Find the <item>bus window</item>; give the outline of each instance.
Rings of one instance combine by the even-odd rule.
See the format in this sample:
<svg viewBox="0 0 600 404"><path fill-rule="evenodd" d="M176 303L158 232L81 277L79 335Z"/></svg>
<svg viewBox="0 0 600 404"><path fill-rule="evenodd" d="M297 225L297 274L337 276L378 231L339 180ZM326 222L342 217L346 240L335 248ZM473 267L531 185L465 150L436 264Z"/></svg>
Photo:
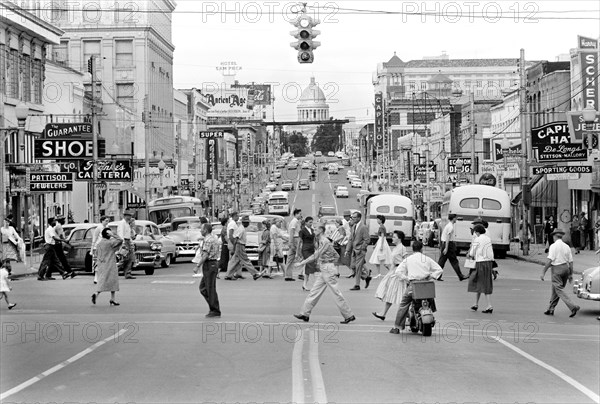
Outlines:
<svg viewBox="0 0 600 404"><path fill-rule="evenodd" d="M460 201L459 206L463 208L472 209L478 209L479 207L479 198L465 198Z"/></svg>
<svg viewBox="0 0 600 404"><path fill-rule="evenodd" d="M482 203L482 207L483 209L494 210L501 210L501 206L502 207L500 202L496 200L485 198L483 198Z"/></svg>
<svg viewBox="0 0 600 404"><path fill-rule="evenodd" d="M382 206L380 206L376 208L376 212L381 213L389 213L390 211L390 207L386 205Z"/></svg>
<svg viewBox="0 0 600 404"><path fill-rule="evenodd" d="M409 211L405 208L400 206L394 206L394 213L399 214L405 214Z"/></svg>

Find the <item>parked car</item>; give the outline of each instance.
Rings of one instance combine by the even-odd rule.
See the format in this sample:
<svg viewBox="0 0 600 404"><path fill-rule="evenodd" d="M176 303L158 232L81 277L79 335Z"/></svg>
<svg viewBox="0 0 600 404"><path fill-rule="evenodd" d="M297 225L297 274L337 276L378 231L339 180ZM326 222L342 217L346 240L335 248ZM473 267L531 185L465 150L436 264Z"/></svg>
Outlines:
<svg viewBox="0 0 600 404"><path fill-rule="evenodd" d="M74 269L82 269L88 272L92 272L92 257L90 253L91 249L92 239L94 230L100 224L84 223L78 223L71 227L69 234L66 238L70 245L63 244L64 253L68 263Z"/></svg>
<svg viewBox="0 0 600 404"><path fill-rule="evenodd" d="M281 185L281 190L284 191L290 191L294 189L293 183L289 182L286 182Z"/></svg>
<svg viewBox="0 0 600 404"><path fill-rule="evenodd" d="M587 269L582 272L580 279L573 281L573 293L579 298L589 300L600 301L600 266L592 267Z"/></svg>
<svg viewBox="0 0 600 404"><path fill-rule="evenodd" d="M351 187L354 188L362 188L362 181L359 179L352 179L351 183Z"/></svg>
<svg viewBox="0 0 600 404"><path fill-rule="evenodd" d="M355 171L351 170L348 170L347 173L346 177L349 181L350 177L351 176L357 176Z"/></svg>
<svg viewBox="0 0 600 404"><path fill-rule="evenodd" d="M298 190L309 190L310 188L310 183L308 179L300 179L298 185Z"/></svg>
<svg viewBox="0 0 600 404"><path fill-rule="evenodd" d="M337 198L348 198L349 196L348 190L347 187L343 186L337 186L337 187L334 193Z"/></svg>
<svg viewBox="0 0 600 404"><path fill-rule="evenodd" d="M156 266L160 265L161 267L166 268L176 261L178 255L176 243L167 236L163 236L155 223L147 220L135 220L135 224L131 227L136 236L133 242L135 249L136 262L133 267L143 269L147 275L152 275ZM116 233L119 222L111 222L108 226Z"/></svg>
<svg viewBox="0 0 600 404"><path fill-rule="evenodd" d="M277 179L281 178L282 175L281 171L275 171L273 172L273 176L276 180Z"/></svg>
<svg viewBox="0 0 600 404"><path fill-rule="evenodd" d="M287 169L290 170L294 170L298 168L298 163L294 162L287 164Z"/></svg>
<svg viewBox="0 0 600 404"><path fill-rule="evenodd" d="M336 216L336 208L333 206L321 206L319 209L318 213L318 217L320 218L324 216Z"/></svg>
<svg viewBox="0 0 600 404"><path fill-rule="evenodd" d="M330 164L329 167L329 174L338 174L339 170L337 166L338 165Z"/></svg>

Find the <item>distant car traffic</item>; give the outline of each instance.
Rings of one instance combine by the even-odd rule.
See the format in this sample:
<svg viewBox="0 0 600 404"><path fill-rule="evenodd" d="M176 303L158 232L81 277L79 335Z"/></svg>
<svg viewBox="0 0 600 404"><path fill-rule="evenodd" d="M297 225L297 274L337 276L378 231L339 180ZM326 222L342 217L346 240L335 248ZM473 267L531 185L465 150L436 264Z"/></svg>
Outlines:
<svg viewBox="0 0 600 404"><path fill-rule="evenodd" d="M349 197L349 193L347 187L343 186L338 186L335 191L334 193L337 198L347 198Z"/></svg>
<svg viewBox="0 0 600 404"><path fill-rule="evenodd" d="M350 179L350 176L356 176L356 172L352 170L348 170L346 176L347 179Z"/></svg>
<svg viewBox="0 0 600 404"><path fill-rule="evenodd" d="M273 172L273 176L276 180L277 179L281 178L282 173L280 172L282 171L275 171Z"/></svg>
<svg viewBox="0 0 600 404"><path fill-rule="evenodd" d="M318 217L329 216L335 216L336 214L336 210L334 206L321 206L319 209L318 213Z"/></svg>
<svg viewBox="0 0 600 404"><path fill-rule="evenodd" d="M333 151L329 151L327 155L329 156L327 157L335 157L335 155Z"/></svg>
<svg viewBox="0 0 600 404"><path fill-rule="evenodd" d="M289 182L286 182L281 185L281 190L284 191L290 191L294 189L293 183Z"/></svg>
<svg viewBox="0 0 600 404"><path fill-rule="evenodd" d="M298 185L298 190L309 190L310 188L310 183L308 179L300 179Z"/></svg>
<svg viewBox="0 0 600 404"><path fill-rule="evenodd" d="M316 151L315 153L315 157L322 157L322 152L320 151Z"/></svg>
<svg viewBox="0 0 600 404"><path fill-rule="evenodd" d="M277 184L272 182L273 183L268 183L266 186L267 189L272 192L277 190Z"/></svg>
<svg viewBox="0 0 600 404"><path fill-rule="evenodd" d="M358 193L356 198L359 203L361 202L361 199L362 195L369 194L370 192L371 191L361 189Z"/></svg>
<svg viewBox="0 0 600 404"><path fill-rule="evenodd" d="M354 188L362 188L362 181L358 179L353 179L351 182L351 187Z"/></svg>

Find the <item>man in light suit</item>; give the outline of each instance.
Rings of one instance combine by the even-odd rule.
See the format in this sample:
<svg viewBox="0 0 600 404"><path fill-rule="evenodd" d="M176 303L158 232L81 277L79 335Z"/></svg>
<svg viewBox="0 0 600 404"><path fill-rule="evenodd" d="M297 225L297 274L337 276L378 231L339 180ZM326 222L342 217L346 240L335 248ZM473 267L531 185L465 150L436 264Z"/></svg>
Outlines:
<svg viewBox="0 0 600 404"><path fill-rule="evenodd" d="M368 246L370 242L370 235L367 227L361 220L362 216L360 212L354 212L351 217L351 231L350 238L347 245L347 254L349 254L351 258L350 266L355 274L355 286L349 290L360 290L360 283L361 279L365 279L365 289L368 287L371 280L370 271L365 266L365 258Z"/></svg>

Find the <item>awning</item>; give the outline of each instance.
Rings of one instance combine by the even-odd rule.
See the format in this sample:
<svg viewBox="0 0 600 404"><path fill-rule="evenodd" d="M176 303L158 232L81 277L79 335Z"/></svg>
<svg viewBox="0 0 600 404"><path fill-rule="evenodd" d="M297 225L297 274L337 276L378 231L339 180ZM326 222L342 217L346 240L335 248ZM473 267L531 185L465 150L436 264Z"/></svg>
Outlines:
<svg viewBox="0 0 600 404"><path fill-rule="evenodd" d="M550 181L546 179L544 175L538 175L530 182L531 188L531 206L536 207L558 207L557 199L558 201L557 188L557 181ZM512 203L519 203L522 195L522 190L513 199Z"/></svg>
<svg viewBox="0 0 600 404"><path fill-rule="evenodd" d="M137 194L130 190L127 191L127 209L137 209L144 208L146 207L146 203L144 198L139 197Z"/></svg>

